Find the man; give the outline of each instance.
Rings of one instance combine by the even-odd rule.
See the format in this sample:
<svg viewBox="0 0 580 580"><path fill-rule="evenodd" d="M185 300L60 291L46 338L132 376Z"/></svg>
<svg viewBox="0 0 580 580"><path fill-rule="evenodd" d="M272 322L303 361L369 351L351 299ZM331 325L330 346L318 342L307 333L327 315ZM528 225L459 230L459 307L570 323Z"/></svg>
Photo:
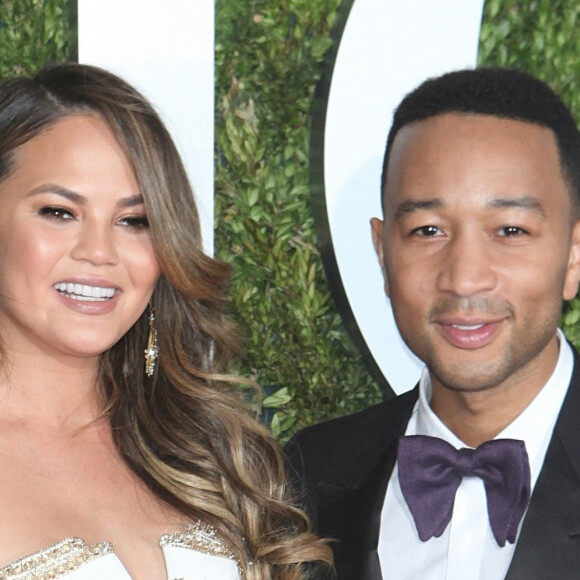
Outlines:
<svg viewBox="0 0 580 580"><path fill-rule="evenodd" d="M334 539L338 580L436 580L563 579L580 578L580 359L557 327L563 301L575 297L580 279L580 134L569 111L547 85L521 72L498 69L454 72L428 81L406 97L397 109L387 142L382 179L383 220L372 219L372 234L398 327L407 345L426 365L417 389L363 412L306 429L287 446L289 456L305 487L306 499L315 527L322 536Z"/></svg>

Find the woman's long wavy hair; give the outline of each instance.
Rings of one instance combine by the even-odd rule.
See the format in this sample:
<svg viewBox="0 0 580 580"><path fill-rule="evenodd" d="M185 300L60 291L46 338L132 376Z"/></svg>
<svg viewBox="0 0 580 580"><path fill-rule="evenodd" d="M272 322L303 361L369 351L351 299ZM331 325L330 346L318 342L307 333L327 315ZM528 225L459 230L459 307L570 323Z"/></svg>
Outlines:
<svg viewBox="0 0 580 580"><path fill-rule="evenodd" d="M78 114L99 115L111 128L133 166L147 212L151 236L161 273L152 297L160 355L155 373L149 378L144 371L144 353L148 336L148 312L141 317L119 342L101 356L100 377L105 412L109 416L116 445L128 464L157 496L191 520L199 519L214 526L231 547L247 580L294 579L307 578L311 562L330 562L329 548L311 533L306 516L286 499L284 462L274 439L248 412L226 374L231 354L237 350L238 342L234 330L224 316L225 292L230 273L229 266L202 253L200 226L191 187L174 143L154 110L144 97L120 78L100 68L70 63L46 67L32 79L16 78L0 84L0 181L12 171L14 150L63 118Z"/></svg>

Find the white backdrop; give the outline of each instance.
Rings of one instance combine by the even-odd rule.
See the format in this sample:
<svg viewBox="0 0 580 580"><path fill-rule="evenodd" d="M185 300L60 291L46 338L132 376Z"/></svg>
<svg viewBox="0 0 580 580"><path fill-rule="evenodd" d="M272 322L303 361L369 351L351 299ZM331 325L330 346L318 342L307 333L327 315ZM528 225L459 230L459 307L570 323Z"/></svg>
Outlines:
<svg viewBox="0 0 580 580"><path fill-rule="evenodd" d="M333 72L328 100L324 141L324 184L331 237L341 280L357 324L372 355L394 391L399 393L414 387L420 373L420 363L405 347L395 326L389 302L384 294L382 276L371 241L369 218L381 215L380 200L380 179L382 159L393 110L404 95L426 78L451 70L475 65L483 5L483 0L355 0L341 39Z"/></svg>
<svg viewBox="0 0 580 580"><path fill-rule="evenodd" d="M100 66L120 75L146 95L161 114L178 146L195 190L202 223L204 246L208 252L213 252L213 199L214 181L213 162L214 138L214 0L78 0L78 28L79 62Z"/></svg>

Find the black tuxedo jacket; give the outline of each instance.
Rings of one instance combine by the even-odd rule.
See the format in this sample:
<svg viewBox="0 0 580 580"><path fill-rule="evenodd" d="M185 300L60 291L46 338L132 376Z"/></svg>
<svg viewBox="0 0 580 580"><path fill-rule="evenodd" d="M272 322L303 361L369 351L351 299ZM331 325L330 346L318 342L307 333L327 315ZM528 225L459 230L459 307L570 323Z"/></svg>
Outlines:
<svg viewBox="0 0 580 580"><path fill-rule="evenodd" d="M304 502L316 531L323 537L336 539L333 545L338 580L382 580L377 548L381 513L388 482L396 460L398 438L404 433L418 394L417 389L359 413L310 427L299 433L285 448L304 495ZM574 349L575 357L573 376L553 433L546 456L529 505L506 580L580 580L580 357Z"/></svg>

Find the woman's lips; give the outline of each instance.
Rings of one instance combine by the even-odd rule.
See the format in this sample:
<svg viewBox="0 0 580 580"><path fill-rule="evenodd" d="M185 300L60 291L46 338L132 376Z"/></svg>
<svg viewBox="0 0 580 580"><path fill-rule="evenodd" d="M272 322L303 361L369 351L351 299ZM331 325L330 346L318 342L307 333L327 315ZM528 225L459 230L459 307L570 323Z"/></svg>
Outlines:
<svg viewBox="0 0 580 580"><path fill-rule="evenodd" d="M62 302L70 308L80 313L95 315L107 314L114 309L118 301L120 291L112 286L103 282L90 284L66 281L57 283L53 286Z"/></svg>

